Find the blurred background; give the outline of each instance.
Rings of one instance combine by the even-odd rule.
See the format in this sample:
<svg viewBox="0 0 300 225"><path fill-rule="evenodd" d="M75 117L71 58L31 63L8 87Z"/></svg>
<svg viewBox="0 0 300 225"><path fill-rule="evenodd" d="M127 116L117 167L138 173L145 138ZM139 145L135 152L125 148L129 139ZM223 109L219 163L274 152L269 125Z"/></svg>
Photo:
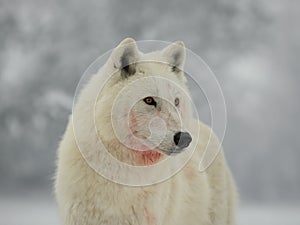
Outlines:
<svg viewBox="0 0 300 225"><path fill-rule="evenodd" d="M112 0L34 1L0 0L0 211L0 225L40 224L49 225L59 225L59 219L52 188L52 179L55 170L56 150L65 128L71 109L73 97L78 81L89 64L100 55L114 47L124 38L129 36L139 40L152 39L168 41L183 40L187 47L202 57L215 73L223 90L227 106L228 118L227 130L223 144L226 156L235 178L240 194L240 207L238 217L240 225L280 224L285 225L300 224L300 122L300 87L300 50L300 2L295 0L240 0L144 1L135 0L121 1Z"/></svg>

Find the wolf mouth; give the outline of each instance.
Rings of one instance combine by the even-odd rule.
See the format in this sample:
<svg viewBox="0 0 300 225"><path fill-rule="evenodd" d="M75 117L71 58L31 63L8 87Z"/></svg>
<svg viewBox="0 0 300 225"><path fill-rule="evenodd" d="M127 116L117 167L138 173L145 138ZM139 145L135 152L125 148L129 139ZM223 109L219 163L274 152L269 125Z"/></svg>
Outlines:
<svg viewBox="0 0 300 225"><path fill-rule="evenodd" d="M175 156L179 154L183 151L184 151L184 148L175 147L174 149L170 150L163 149L157 148L141 151L132 149L131 151L134 156L135 160L136 158L136 162L139 165L147 166L152 165L157 163L163 159L167 156Z"/></svg>
<svg viewBox="0 0 300 225"><path fill-rule="evenodd" d="M158 150L169 156L175 156L181 153L186 149L184 148L174 147L176 148L174 148L170 150L164 150L160 149Z"/></svg>

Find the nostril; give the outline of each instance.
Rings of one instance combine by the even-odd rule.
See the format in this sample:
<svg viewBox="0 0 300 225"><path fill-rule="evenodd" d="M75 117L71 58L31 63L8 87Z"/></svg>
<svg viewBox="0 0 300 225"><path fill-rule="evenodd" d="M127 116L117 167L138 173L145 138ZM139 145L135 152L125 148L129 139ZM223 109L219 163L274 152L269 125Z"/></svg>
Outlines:
<svg viewBox="0 0 300 225"><path fill-rule="evenodd" d="M174 136L174 141L175 145L178 145L181 135L182 132L177 132Z"/></svg>
<svg viewBox="0 0 300 225"><path fill-rule="evenodd" d="M174 136L174 141L175 145L181 148L185 148L186 147L191 143L192 139L191 135L187 132L177 132Z"/></svg>

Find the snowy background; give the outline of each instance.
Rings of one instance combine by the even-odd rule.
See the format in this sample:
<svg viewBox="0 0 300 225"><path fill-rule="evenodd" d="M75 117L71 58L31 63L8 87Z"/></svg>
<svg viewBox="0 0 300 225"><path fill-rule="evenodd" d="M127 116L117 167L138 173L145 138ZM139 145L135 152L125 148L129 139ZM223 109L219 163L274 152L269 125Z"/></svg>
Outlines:
<svg viewBox="0 0 300 225"><path fill-rule="evenodd" d="M295 0L238 0L146 1L132 0L124 1L108 0L66 1L0 0L0 210L0 225L41 224L57 225L59 222L52 189L56 149L66 126L76 85L87 66L97 57L114 46L125 37L130 36L137 40L150 39L170 41L183 40L187 47L203 58L216 74L224 93L228 112L228 122L226 135L223 143L226 155L240 191L241 205L238 217L240 225L296 225L300 224L300 121L300 87L300 31L299 27L300 15L300 2Z"/></svg>

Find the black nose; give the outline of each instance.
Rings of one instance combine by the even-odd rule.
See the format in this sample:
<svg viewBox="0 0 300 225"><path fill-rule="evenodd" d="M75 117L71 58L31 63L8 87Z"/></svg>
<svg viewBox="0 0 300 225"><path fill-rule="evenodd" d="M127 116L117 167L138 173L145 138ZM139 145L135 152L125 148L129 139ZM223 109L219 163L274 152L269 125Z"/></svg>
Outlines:
<svg viewBox="0 0 300 225"><path fill-rule="evenodd" d="M191 135L187 132L177 132L174 136L174 143L180 148L184 148L188 147L190 143L192 140L192 139Z"/></svg>

